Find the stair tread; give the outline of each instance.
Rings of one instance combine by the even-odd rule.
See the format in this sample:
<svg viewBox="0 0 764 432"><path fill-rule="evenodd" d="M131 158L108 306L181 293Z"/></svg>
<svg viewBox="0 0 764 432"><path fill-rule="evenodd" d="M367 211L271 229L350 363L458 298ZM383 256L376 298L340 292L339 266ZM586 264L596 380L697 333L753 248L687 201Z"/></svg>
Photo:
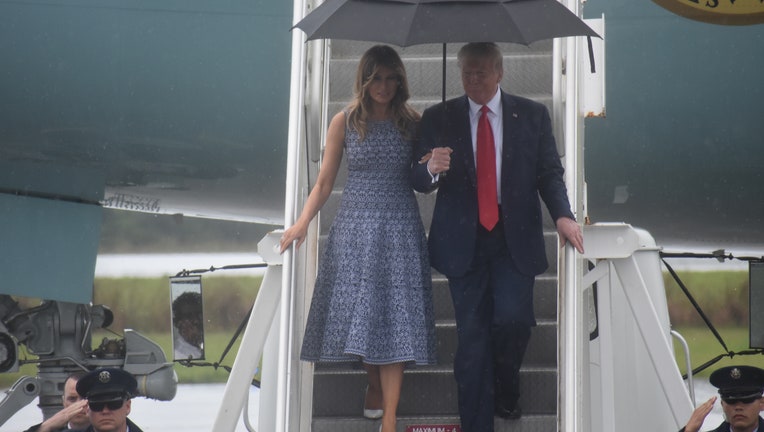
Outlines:
<svg viewBox="0 0 764 432"><path fill-rule="evenodd" d="M545 432L557 429L556 411L557 407L557 277L556 273L557 235L548 213L544 210L545 241L550 269L536 278L534 309L538 325L533 331L525 362L521 368L524 416L518 421L496 420L496 432ZM439 364L406 368L399 413L398 432L404 432L407 425L424 424L456 424L459 420L456 410L456 385L453 375L453 351L456 347L456 326L447 278L434 269L432 274ZM378 432L379 422L361 418L363 388L365 384L365 371L358 363L318 364L314 370L313 432L341 432L345 431ZM528 47L499 44L506 58L503 87L519 95L532 98L551 108L552 42L546 41ZM442 44L397 49L406 65L413 98L409 101L419 111L441 101L441 82ZM352 84L358 59L373 43L346 41L331 41L333 57L330 66L330 112L336 112L352 98ZM347 174L344 164L335 183L335 189L321 212L320 229L322 243L336 213ZM462 44L448 44L447 49L447 98L462 94L461 82L456 67L456 52ZM428 231L436 194L416 194L425 227Z"/></svg>

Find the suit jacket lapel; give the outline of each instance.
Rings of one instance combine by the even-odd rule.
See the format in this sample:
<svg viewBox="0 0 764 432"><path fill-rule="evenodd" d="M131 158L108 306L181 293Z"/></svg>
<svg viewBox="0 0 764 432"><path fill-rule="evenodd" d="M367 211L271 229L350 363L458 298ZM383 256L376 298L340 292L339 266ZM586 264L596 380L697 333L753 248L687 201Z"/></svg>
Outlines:
<svg viewBox="0 0 764 432"><path fill-rule="evenodd" d="M502 153L502 167L501 172L502 192L509 188L503 186L508 184L508 178L511 168L511 162L514 158L514 154L518 140L519 125L521 113L518 112L516 103L510 95L502 91L501 93L503 126Z"/></svg>
<svg viewBox="0 0 764 432"><path fill-rule="evenodd" d="M453 118L457 122L455 130L457 134L456 140L456 144L462 147L461 152L463 156L462 162L469 177L474 187L477 186L475 162L474 154L472 146L471 127L469 114L469 104L466 94L458 100L458 104L455 108L455 115Z"/></svg>

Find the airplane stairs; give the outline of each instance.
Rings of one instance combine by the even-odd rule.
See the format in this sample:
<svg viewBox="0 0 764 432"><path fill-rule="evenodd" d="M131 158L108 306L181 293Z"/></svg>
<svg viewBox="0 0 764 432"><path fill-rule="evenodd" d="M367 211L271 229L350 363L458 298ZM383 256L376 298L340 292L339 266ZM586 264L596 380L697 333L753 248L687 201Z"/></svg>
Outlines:
<svg viewBox="0 0 764 432"><path fill-rule="evenodd" d="M496 419L496 432L547 432L557 430L557 320L556 234L552 223L547 219L545 223L550 270L536 279L535 306L538 326L534 329L522 369L522 406L524 414L518 421ZM398 411L398 432L452 432L447 428L416 428L412 426L459 425L456 388L452 370L456 343L456 331L451 300L446 278L434 271L433 281L437 342L437 365L409 368L405 372L402 393ZM366 382L364 370L358 365L318 365L314 372L312 432L378 432L380 421L362 418L363 401ZM528 49L520 46L504 45L505 61L505 89L545 103L551 108L551 42L541 42ZM418 98L411 102L420 112L426 107L439 101L441 96L441 77L442 45L398 49L406 64L412 94ZM358 58L372 44L334 40L332 44L332 58L330 66L330 117L350 99ZM320 214L321 246L336 211L346 175L343 170L338 177L333 194ZM448 92L451 96L461 94L461 84L455 68L455 47L449 47ZM434 194L418 196L423 219L428 229L435 198Z"/></svg>

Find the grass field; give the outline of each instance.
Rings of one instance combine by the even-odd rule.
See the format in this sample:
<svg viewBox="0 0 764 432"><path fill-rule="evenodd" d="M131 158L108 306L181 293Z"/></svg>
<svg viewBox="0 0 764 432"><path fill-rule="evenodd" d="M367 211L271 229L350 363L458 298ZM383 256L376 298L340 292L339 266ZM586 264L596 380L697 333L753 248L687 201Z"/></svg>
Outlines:
<svg viewBox="0 0 764 432"><path fill-rule="evenodd" d="M222 366L231 367L239 347L240 336L217 368L203 365L189 367L176 362L174 366L180 383L195 383L226 382L229 374ZM193 362L198 364L205 363L215 364L219 362L225 348L234 333L217 332L209 333L205 335L205 354L206 360ZM19 378L25 375L36 375L36 367L32 364L21 366L19 373L12 373L0 374L0 389L7 389ZM141 333L161 346L168 358L168 362L172 362L172 342L170 333L152 334ZM103 333L101 336L106 336L113 339L115 335ZM100 341L102 337L98 337L93 339ZM259 373L255 378L259 380Z"/></svg>
<svg viewBox="0 0 764 432"><path fill-rule="evenodd" d="M120 338L124 328L133 329L160 345L171 362L172 356L169 283L166 277L153 278L96 278L94 303L107 305L114 312L114 322L110 327L115 333L100 329L93 332L92 347L96 348L104 337L111 339ZM203 278L203 289L205 324L205 363L217 363L223 351L239 325L245 318L256 297L262 278L257 276L217 277ZM229 373L224 368L202 367L187 367L176 363L174 367L181 383L216 382L226 382ZM22 375L36 375L36 366L24 365L18 373L0 374L0 389L8 388ZM232 366L239 344L238 339L220 365ZM22 307L33 307L39 304L39 299L19 298ZM34 358L26 355L25 347L21 347L19 355L21 359Z"/></svg>
<svg viewBox="0 0 764 432"><path fill-rule="evenodd" d="M169 298L167 278L120 278L116 279L96 279L96 303L109 304L115 315L114 329L132 328L158 343L169 356L172 350L169 328ZM681 272L680 277L700 306L718 329L729 350L736 352L748 349L748 272ZM225 277L204 279L205 324L206 330L205 347L207 363L218 362L223 351L238 325L244 318L255 297L261 281L255 277ZM694 368L726 352L702 322L684 294L670 276L665 273L664 277L672 325L687 339L692 354L692 364ZM203 367L187 367L175 364L180 383L225 382L229 374L223 368ZM747 364L764 367L764 355L727 357L698 375L705 376L718 367L734 364ZM22 375L36 375L34 365L25 365L19 373L0 374L0 389L8 388ZM231 366L238 346L238 341L221 364ZM95 333L92 344L97 346L103 336L115 338L111 333ZM684 372L684 356L677 348L676 355L680 369Z"/></svg>
<svg viewBox="0 0 764 432"><path fill-rule="evenodd" d="M707 316L715 326L731 328L747 328L749 321L748 299L749 295L748 271L710 271L708 272L678 272L680 279ZM681 327L699 327L704 325L702 320L678 284L668 273L664 273L664 282L671 320L674 326Z"/></svg>
<svg viewBox="0 0 764 432"><path fill-rule="evenodd" d="M749 350L749 331L750 313L748 304L749 292L748 271L714 271L712 272L678 272L680 279L708 318L716 328L727 348L726 350L704 323L699 314L679 286L668 273L663 273L672 326L687 340L691 354L691 363L693 368L697 368L707 362L729 351L736 353ZM706 376L719 367L733 365L751 365L764 368L764 355L736 355L732 357L725 357L698 374L700 377ZM679 343L674 342L675 353L681 372L685 372L685 358Z"/></svg>
<svg viewBox="0 0 764 432"><path fill-rule="evenodd" d="M675 328L686 340L690 350L692 367L696 368L713 359L727 352L709 329L705 327L688 327L684 328ZM716 328L729 351L738 352L749 350L748 328ZM720 367L734 365L749 365L764 368L764 356L760 354L752 355L736 355L732 357L725 357L696 375L706 377L714 370ZM682 373L686 373L684 354L679 343L675 341L674 345L675 357Z"/></svg>

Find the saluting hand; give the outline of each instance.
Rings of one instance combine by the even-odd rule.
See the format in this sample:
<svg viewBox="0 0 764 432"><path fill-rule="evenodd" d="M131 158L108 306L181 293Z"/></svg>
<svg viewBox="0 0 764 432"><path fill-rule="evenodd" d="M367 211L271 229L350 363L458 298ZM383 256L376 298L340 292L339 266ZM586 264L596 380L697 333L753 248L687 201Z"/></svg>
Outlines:
<svg viewBox="0 0 764 432"><path fill-rule="evenodd" d="M702 404L697 407L692 414L687 424L684 429L685 432L698 432L702 426L707 415L710 413L717 398L718 397L714 396Z"/></svg>
<svg viewBox="0 0 764 432"><path fill-rule="evenodd" d="M37 432L53 432L66 427L73 418L78 415L85 415L87 412L87 400L83 399L73 403L59 411L40 425Z"/></svg>

